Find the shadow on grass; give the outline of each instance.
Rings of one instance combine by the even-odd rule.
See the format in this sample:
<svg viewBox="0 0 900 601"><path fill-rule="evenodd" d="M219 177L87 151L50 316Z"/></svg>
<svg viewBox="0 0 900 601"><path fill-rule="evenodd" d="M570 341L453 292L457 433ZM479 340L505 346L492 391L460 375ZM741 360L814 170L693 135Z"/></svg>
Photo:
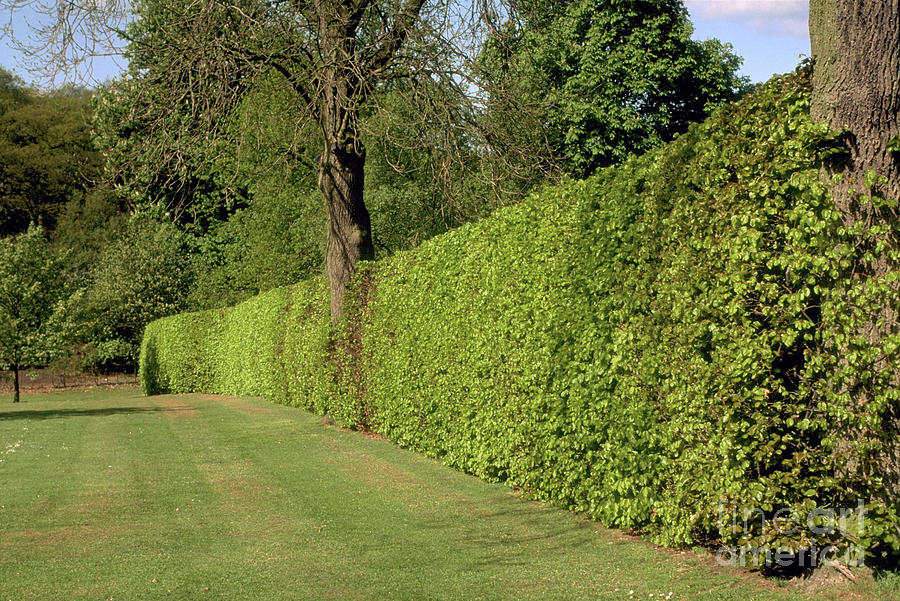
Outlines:
<svg viewBox="0 0 900 601"><path fill-rule="evenodd" d="M75 417L102 417L114 415L145 413L175 413L181 411L193 411L190 407L179 408L159 407L106 407L98 409L70 409L34 410L0 411L0 421L23 420L40 420Z"/></svg>
<svg viewBox="0 0 900 601"><path fill-rule="evenodd" d="M562 562L574 549L603 548L617 544L605 541L601 543L596 530L598 523L588 521L573 514L560 520L560 512L536 501L527 500L510 494L490 502L486 512L482 503L473 507L472 518L483 522L487 526L477 531L454 532L449 535L464 552L468 562L468 569L480 571L495 569L499 566L511 567L532 565L536 552L545 558L558 557ZM434 532L435 537L440 538L446 536L440 533L454 529L443 519L425 521L423 527ZM465 517L467 511L461 508L460 517Z"/></svg>

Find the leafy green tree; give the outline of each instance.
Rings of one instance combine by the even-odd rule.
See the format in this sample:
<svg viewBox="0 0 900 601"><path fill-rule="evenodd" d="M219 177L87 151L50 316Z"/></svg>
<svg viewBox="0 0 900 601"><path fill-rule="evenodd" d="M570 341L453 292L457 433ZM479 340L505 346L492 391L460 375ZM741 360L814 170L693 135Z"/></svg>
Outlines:
<svg viewBox="0 0 900 601"><path fill-rule="evenodd" d="M19 374L20 368L42 365L64 351L64 342L69 317L64 304L68 289L63 270L63 262L52 253L41 226L31 226L24 234L0 239L0 365L14 373L14 402L20 402Z"/></svg>
<svg viewBox="0 0 900 601"><path fill-rule="evenodd" d="M85 293L80 317L94 353L86 359L101 370L132 370L136 364L140 339L145 325L154 319L179 312L184 309L190 280L190 265L185 246L185 235L170 223L160 223L145 217L139 217L129 222L121 236L104 247L90 275L91 282Z"/></svg>
<svg viewBox="0 0 900 601"><path fill-rule="evenodd" d="M135 68L135 74L121 78L98 89L93 105L94 141L103 153L106 167L104 186L114 190L132 210L153 215L159 219L173 222L197 235L202 235L215 223L224 219L245 205L250 192L245 188L249 180L239 169L248 157L237 150L243 147L243 136L238 144L230 134L238 118L223 111L215 125L208 128L190 115L190 108L176 102L167 105L163 92L156 89L153 82L144 76L140 68ZM269 170L281 166L269 162ZM255 132L259 126L254 123L250 132ZM238 110L241 103L236 101L233 110ZM246 147L255 146L252 139Z"/></svg>
<svg viewBox="0 0 900 601"><path fill-rule="evenodd" d="M735 73L741 61L718 41L697 42L691 39L692 27L682 0L574 0L570 2L523 3L509 21L496 28L480 58L480 71L488 99L484 129L496 159L525 178L562 172L581 177L603 167L620 162L630 154L640 154L667 141L725 101L735 98L744 84Z"/></svg>
<svg viewBox="0 0 900 601"><path fill-rule="evenodd" d="M89 93L80 89L68 88L45 95L21 88L4 76L9 93L0 95L10 99L0 111L0 236L23 232L32 221L52 230L55 226L59 212L68 201L84 194L100 171L101 157L91 143Z"/></svg>
<svg viewBox="0 0 900 601"><path fill-rule="evenodd" d="M10 109L26 103L30 100L30 96L31 90L27 88L23 81L12 73L4 68L0 67L0 115L4 114Z"/></svg>
<svg viewBox="0 0 900 601"><path fill-rule="evenodd" d="M212 134L243 95L257 73L278 74L293 93L295 122L313 121L322 135L316 163L317 179L328 217L326 260L334 318L340 315L343 291L358 260L374 257L370 218L363 196L365 156L359 130L360 112L381 82L407 77L426 60L428 44L421 42L433 34L422 18L426 0L381 1L329 0L312 3L277 2L263 3L250 0L238 2L138 2L134 7L136 18L127 29L130 78L122 85L138 87L127 91L144 127L171 134L173 138L162 147L169 158L164 164L179 168L178 153L172 154L168 149L180 149Z"/></svg>

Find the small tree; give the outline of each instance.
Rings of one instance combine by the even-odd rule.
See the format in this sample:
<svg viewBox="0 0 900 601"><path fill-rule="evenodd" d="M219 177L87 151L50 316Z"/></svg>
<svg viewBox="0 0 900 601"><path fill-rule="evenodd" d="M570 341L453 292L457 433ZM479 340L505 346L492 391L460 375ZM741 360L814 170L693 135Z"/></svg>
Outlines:
<svg viewBox="0 0 900 601"><path fill-rule="evenodd" d="M18 236L0 239L0 365L14 372L14 402L20 402L19 371L22 367L44 364L62 351L66 314L61 301L65 298L66 288L63 276L62 261L52 253L40 227L30 226L27 232Z"/></svg>

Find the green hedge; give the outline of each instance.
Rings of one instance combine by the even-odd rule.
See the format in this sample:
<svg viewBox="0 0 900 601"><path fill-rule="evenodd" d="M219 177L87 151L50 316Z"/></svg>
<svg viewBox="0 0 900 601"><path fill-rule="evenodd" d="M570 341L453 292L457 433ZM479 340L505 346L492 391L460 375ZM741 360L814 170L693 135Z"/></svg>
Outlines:
<svg viewBox="0 0 900 601"><path fill-rule="evenodd" d="M334 379L333 368L322 358L328 355L331 325L329 302L324 278L316 278L293 286L274 289L233 307L178 315L157 320L147 327L143 338L139 375L143 389L148 394L176 392L196 392L262 396L320 412L324 411L333 393Z"/></svg>
<svg viewBox="0 0 900 601"><path fill-rule="evenodd" d="M845 227L817 176L821 162L835 147L833 135L808 120L809 75L801 70L724 109L666 147L584 181L567 184L378 263L361 265L347 301L346 322L329 336L325 283L319 280L268 293L231 309L174 317L151 324L145 337L140 374L147 392L196 391L262 395L330 413L348 424L368 428L483 478L506 482L534 496L587 513L609 525L644 531L660 543L676 545L719 538L727 544L779 547L852 542L882 555L898 551L896 484L883 458L897 451L897 335L872 344L858 336L868 302L898 305L896 279L862 285L851 276L864 257L855 241L879 232ZM856 508L857 499L867 500L866 531L825 533L805 522L814 507ZM748 507L768 517L735 528L730 516ZM794 520L773 521L775 511L788 508Z"/></svg>

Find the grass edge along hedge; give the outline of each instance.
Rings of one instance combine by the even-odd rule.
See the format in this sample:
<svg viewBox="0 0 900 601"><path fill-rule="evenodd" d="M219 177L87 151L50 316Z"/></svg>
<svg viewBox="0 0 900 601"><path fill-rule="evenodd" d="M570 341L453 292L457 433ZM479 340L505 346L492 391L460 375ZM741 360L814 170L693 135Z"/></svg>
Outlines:
<svg viewBox="0 0 900 601"><path fill-rule="evenodd" d="M735 548L795 550L833 545L884 559L898 553L897 482L888 460L897 453L897 336L873 344L858 335L868 306L898 302L893 276L861 286L852 273L872 255L860 256L860 236L875 240L884 232L843 225L817 175L822 159L835 151L834 135L809 120L809 73L802 69L729 106L667 146L582 182L565 184L380 262L361 265L347 298L343 326L331 328L324 278L270 291L231 308L168 317L147 326L139 371L145 392L196 392L259 395L333 416L348 425L367 428L482 478L507 482L534 497L586 513L610 526L639 530L666 546L718 540ZM831 520L829 510L844 510L844 520Z"/></svg>

